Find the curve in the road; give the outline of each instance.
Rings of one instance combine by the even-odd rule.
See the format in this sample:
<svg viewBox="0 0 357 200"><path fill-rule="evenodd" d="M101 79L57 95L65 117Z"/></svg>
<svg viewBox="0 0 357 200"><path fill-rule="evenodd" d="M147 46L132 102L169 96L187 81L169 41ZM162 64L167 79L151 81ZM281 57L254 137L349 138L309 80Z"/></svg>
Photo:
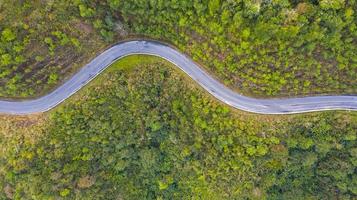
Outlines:
<svg viewBox="0 0 357 200"><path fill-rule="evenodd" d="M95 58L67 81L52 92L35 100L11 101L0 101L0 113L20 115L43 112L50 110L59 104L80 89L115 61L126 56L136 54L142 54L158 56L172 63L182 70L207 91L221 101L229 105L238 109L250 112L264 114L288 114L327 110L357 110L357 96L322 96L280 99L257 99L240 95L225 86L213 78L206 72L200 68L197 64L183 54L172 48L164 44L157 42L140 40L142 41L132 41L120 43L110 48Z"/></svg>

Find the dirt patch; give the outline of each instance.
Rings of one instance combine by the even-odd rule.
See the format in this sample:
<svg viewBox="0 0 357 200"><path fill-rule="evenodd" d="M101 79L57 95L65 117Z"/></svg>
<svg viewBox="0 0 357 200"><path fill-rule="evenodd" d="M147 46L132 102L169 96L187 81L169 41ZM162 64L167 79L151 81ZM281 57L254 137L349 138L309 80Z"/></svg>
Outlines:
<svg viewBox="0 0 357 200"><path fill-rule="evenodd" d="M23 139L27 141L28 142L33 143L37 141L37 139L46 131L44 131L47 120L47 116L40 114L24 116L18 116L0 115L0 137L9 138L14 137L19 138L19 142Z"/></svg>
<svg viewBox="0 0 357 200"><path fill-rule="evenodd" d="M13 199L14 197L15 190L9 185L6 185L4 188L4 192L6 197L9 199Z"/></svg>
<svg viewBox="0 0 357 200"><path fill-rule="evenodd" d="M92 26L82 21L78 21L74 22L74 24L75 28L79 30L80 32L86 34L84 35L89 35L93 33L95 31Z"/></svg>
<svg viewBox="0 0 357 200"><path fill-rule="evenodd" d="M79 179L77 185L80 188L88 188L92 186L95 182L95 178L92 176L86 175L88 176L85 176Z"/></svg>
<svg viewBox="0 0 357 200"><path fill-rule="evenodd" d="M120 37L125 37L129 35L127 34L129 34L124 25L121 21L117 21L115 24L115 29L114 29L116 32Z"/></svg>

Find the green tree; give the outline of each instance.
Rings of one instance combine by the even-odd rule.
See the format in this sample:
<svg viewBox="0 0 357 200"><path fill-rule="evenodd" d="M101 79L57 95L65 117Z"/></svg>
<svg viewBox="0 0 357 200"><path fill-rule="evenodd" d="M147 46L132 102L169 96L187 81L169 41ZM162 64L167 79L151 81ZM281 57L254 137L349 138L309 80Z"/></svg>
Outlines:
<svg viewBox="0 0 357 200"><path fill-rule="evenodd" d="M343 8L345 5L345 0L320 0L319 2L319 6L320 4L321 8L326 9L333 9L335 10Z"/></svg>
<svg viewBox="0 0 357 200"><path fill-rule="evenodd" d="M208 6L210 15L212 16L214 15L219 11L220 7L220 0L209 0Z"/></svg>
<svg viewBox="0 0 357 200"><path fill-rule="evenodd" d="M11 29L7 28L6 28L2 31L1 36L2 34L2 40L7 41L7 42L12 41L16 39L16 35Z"/></svg>

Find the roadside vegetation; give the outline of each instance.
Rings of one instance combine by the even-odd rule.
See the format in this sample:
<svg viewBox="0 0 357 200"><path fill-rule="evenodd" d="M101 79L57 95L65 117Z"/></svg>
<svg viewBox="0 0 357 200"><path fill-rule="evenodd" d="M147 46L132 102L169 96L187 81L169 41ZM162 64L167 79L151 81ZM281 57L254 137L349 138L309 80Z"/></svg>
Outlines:
<svg viewBox="0 0 357 200"><path fill-rule="evenodd" d="M24 1L2 0L0 3L0 97L18 98L36 96L45 94L63 80L85 64L105 47L105 43L91 26L75 17L78 12L77 8L67 1Z"/></svg>
<svg viewBox="0 0 357 200"><path fill-rule="evenodd" d="M91 20L98 19L105 22L123 19L133 33L170 41L190 55L205 66L227 84L248 95L263 96L300 95L332 93L356 93L357 87L357 4L355 0L281 0L275 1L251 0L229 1L218 0L188 1L158 1L136 0L123 1L109 0L107 4L94 1L81 1L80 6L93 10L93 15L84 17Z"/></svg>
<svg viewBox="0 0 357 200"><path fill-rule="evenodd" d="M129 36L145 37L163 40L173 44L190 55L195 60L199 62L226 84L245 94L259 97L268 96L288 96L316 94L351 94L357 92L357 24L357 0L275 0L271 1L259 0L240 0L234 1L212 0L179 1L117 0L99 0L89 1L85 0L63 1L19 1L5 0L0 2L0 30L1 34L0 55L0 97L25 97L37 95L53 87L105 47Z"/></svg>
<svg viewBox="0 0 357 200"><path fill-rule="evenodd" d="M255 115L231 109L215 100L171 65L157 58L144 56L133 56L120 60L86 87L63 104L46 114L26 117L12 117L0 116L0 199L220 199L353 199L357 197L356 167L357 163L357 112L326 112L300 115L274 116Z"/></svg>

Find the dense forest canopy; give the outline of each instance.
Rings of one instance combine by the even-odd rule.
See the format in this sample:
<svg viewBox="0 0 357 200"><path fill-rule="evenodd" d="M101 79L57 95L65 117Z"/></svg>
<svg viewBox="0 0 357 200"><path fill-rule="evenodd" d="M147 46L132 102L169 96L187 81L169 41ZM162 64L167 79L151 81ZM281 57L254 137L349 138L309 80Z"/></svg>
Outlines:
<svg viewBox="0 0 357 200"><path fill-rule="evenodd" d="M227 84L245 94L257 96L268 96L349 93L356 93L357 81L357 36L357 4L355 0L197 0L190 1L138 0L98 0L50 1L28 0L20 1L4 0L0 6L0 27L1 33L0 58L0 95L11 97L23 97L36 95L41 91L52 88L57 83L87 61L107 45L129 37L146 37L166 41L173 44L190 55Z"/></svg>
<svg viewBox="0 0 357 200"><path fill-rule="evenodd" d="M117 63L109 71L66 103L45 116L32 116L19 119L0 117L0 199L184 199L353 199L357 197L356 167L357 163L357 113L331 112L279 117L258 116L232 110L214 100L167 63L150 57L131 57Z"/></svg>

